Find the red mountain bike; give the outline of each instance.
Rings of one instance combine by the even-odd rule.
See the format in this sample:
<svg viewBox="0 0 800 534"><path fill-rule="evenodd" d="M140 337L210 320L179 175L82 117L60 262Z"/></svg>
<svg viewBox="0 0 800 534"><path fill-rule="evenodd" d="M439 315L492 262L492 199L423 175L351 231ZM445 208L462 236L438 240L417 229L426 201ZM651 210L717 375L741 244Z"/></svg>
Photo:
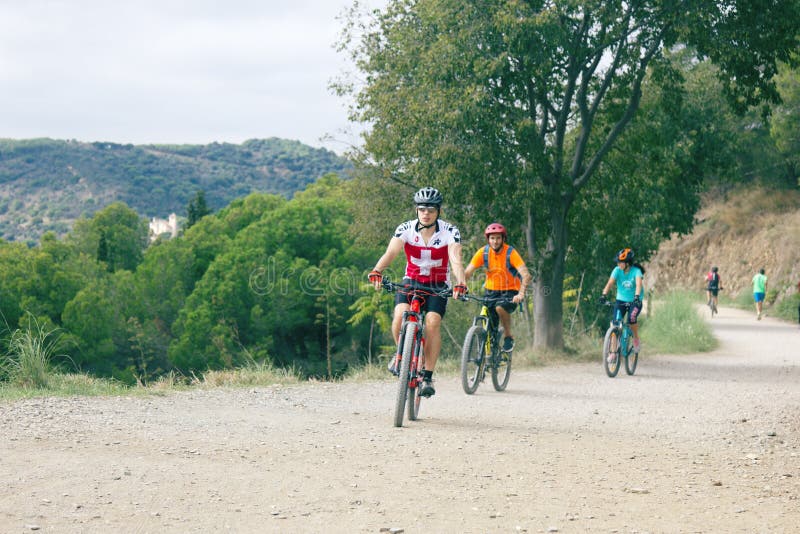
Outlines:
<svg viewBox="0 0 800 534"><path fill-rule="evenodd" d="M450 289L439 291L429 288L395 283L384 277L381 285L389 292L401 292L407 294L411 308L404 313L397 346L395 366L399 378L396 397L394 417L394 426L401 427L403 422L405 408L408 400L408 419L413 421L418 419L421 400L418 389L423 379L424 359L424 326L425 312L421 310L427 296L451 297L452 293Z"/></svg>

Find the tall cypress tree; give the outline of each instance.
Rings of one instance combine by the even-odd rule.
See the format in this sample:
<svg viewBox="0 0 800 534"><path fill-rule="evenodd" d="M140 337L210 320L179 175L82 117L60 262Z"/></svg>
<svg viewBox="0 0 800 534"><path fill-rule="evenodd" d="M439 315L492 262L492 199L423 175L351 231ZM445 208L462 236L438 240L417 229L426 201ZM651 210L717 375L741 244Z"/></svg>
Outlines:
<svg viewBox="0 0 800 534"><path fill-rule="evenodd" d="M108 244L105 232L101 230L99 237L97 251L97 260L100 262L104 262L109 265L109 255ZM111 270L110 265L109 266L109 270Z"/></svg>
<svg viewBox="0 0 800 534"><path fill-rule="evenodd" d="M189 204L187 208L187 220L184 229L188 229L203 217L211 213L211 210L208 208L205 197L205 193L203 190L199 190Z"/></svg>

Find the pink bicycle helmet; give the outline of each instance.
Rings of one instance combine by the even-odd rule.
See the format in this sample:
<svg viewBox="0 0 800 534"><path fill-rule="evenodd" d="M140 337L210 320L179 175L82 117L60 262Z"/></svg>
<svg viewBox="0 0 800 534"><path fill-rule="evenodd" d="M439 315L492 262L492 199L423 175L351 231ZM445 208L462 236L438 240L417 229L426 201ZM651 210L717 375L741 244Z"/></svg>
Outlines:
<svg viewBox="0 0 800 534"><path fill-rule="evenodd" d="M507 233L506 229L502 224L494 222L487 226L484 232L484 234L488 240L489 234L501 234L504 240L508 239L507 238Z"/></svg>

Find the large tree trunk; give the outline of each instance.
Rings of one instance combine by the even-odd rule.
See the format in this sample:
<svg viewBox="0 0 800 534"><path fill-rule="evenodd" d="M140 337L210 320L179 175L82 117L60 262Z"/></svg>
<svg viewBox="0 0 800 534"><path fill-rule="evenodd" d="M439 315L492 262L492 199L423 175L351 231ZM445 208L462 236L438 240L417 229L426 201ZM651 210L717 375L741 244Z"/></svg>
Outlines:
<svg viewBox="0 0 800 534"><path fill-rule="evenodd" d="M551 272L543 272L540 277L534 284L534 318L535 322L534 337L534 348L562 349L564 345L563 330L563 301L564 255L563 251L555 253L554 264Z"/></svg>
<svg viewBox="0 0 800 534"><path fill-rule="evenodd" d="M565 261L567 242L565 215L561 210L553 209L550 233L546 249L539 252L536 264L536 272L534 284L534 348L559 349L564 348L563 325L563 287L565 271ZM529 224L528 235L529 244L533 241L532 229Z"/></svg>

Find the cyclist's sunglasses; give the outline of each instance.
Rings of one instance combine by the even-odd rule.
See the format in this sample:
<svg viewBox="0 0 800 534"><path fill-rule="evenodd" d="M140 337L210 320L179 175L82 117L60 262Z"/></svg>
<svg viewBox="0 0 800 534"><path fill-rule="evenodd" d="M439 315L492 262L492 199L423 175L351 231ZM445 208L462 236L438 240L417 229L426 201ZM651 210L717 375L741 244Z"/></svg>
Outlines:
<svg viewBox="0 0 800 534"><path fill-rule="evenodd" d="M418 205L417 208L418 211L421 211L429 213L433 213L439 210L436 206L424 205Z"/></svg>

